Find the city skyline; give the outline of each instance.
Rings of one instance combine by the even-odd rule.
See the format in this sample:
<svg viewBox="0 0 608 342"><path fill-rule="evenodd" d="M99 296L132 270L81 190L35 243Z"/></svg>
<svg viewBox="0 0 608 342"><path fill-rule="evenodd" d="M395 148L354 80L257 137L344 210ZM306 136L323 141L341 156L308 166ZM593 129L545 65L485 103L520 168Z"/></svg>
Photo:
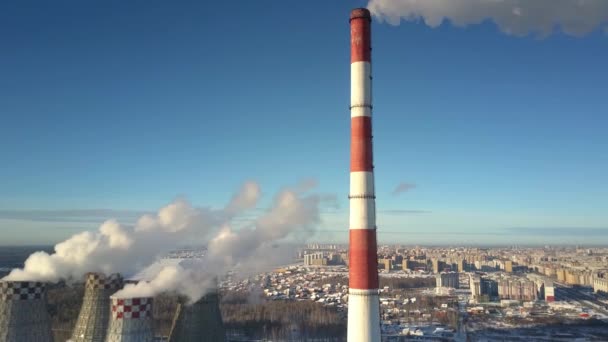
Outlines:
<svg viewBox="0 0 608 342"><path fill-rule="evenodd" d="M0 154L4 158L0 174L0 245L55 243L85 229L96 229L103 220L116 217L127 224L183 195L197 206L220 207L245 180L257 181L266 189L262 211L278 189L312 178L318 183L317 192L337 200L322 210L322 221L313 238L346 243L348 232L349 85L348 18L343 14L353 7L366 5L367 1L354 1L342 4L315 3L299 4L277 4L271 8L240 2L171 6L160 2L99 5L93 12L88 5L62 2L30 8L14 4L0 4L0 35L8 51L0 60L0 109L5 123L0 128ZM490 21L461 28L446 22L435 29L420 22L404 22L399 26L374 21L374 148L379 242L396 239L398 243L445 244L608 244L608 170L605 105L603 101L603 63L608 57L607 36L599 28L580 38L557 32L543 38L535 34L521 37L503 33ZM313 25L301 14L315 15Z"/></svg>

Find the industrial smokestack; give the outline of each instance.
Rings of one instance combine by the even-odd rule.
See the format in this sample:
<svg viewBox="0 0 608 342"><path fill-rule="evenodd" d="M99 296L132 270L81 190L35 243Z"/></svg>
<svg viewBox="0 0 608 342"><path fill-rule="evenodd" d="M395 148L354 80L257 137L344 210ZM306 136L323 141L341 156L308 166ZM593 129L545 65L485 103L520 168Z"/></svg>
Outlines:
<svg viewBox="0 0 608 342"><path fill-rule="evenodd" d="M44 284L39 282L19 281L0 281L0 342L52 342L53 338L51 328L51 320L46 305L46 288Z"/></svg>
<svg viewBox="0 0 608 342"><path fill-rule="evenodd" d="M372 144L372 131L371 116L372 112L371 71L371 14L366 8L353 9L350 16L351 36L351 163L350 172L350 191L349 275L348 324L348 342L381 342L377 262L377 249Z"/></svg>
<svg viewBox="0 0 608 342"><path fill-rule="evenodd" d="M151 342L154 340L152 310L152 297L132 298L123 298L111 297L111 317L106 336L105 342Z"/></svg>
<svg viewBox="0 0 608 342"><path fill-rule="evenodd" d="M82 307L79 315L70 342L103 342L105 338L110 318L110 296L119 290L123 287L123 280L120 275L114 274L107 277L99 273L88 273L86 276L85 289Z"/></svg>
<svg viewBox="0 0 608 342"><path fill-rule="evenodd" d="M217 293L211 293L206 295L192 305L188 305L182 302L178 306L170 333L169 342L198 342L203 341L226 342L226 333L223 324L221 314L219 307L219 299Z"/></svg>

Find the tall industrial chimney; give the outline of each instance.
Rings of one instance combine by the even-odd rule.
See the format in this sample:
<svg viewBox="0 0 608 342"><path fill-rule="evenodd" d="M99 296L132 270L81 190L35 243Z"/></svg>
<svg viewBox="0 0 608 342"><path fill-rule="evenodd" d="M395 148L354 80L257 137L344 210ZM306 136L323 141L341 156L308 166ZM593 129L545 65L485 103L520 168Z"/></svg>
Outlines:
<svg viewBox="0 0 608 342"><path fill-rule="evenodd" d="M353 9L350 15L351 37L351 144L350 189L349 277L348 322L348 342L381 342L377 262L377 250L375 204L372 146L372 131L371 116L372 112L371 71L371 14L366 8Z"/></svg>
<svg viewBox="0 0 608 342"><path fill-rule="evenodd" d="M39 282L21 281L0 281L0 342L52 342L53 338L51 328L51 321L50 316L47 310L46 295L46 288L44 284Z"/></svg>
<svg viewBox="0 0 608 342"><path fill-rule="evenodd" d="M120 275L114 274L107 277L102 274L96 273L88 273L86 276L85 289L83 302L70 342L103 342L105 338L110 318L110 296L119 290L123 287L123 280Z"/></svg>
<svg viewBox="0 0 608 342"><path fill-rule="evenodd" d="M106 337L105 342L151 342L154 340L152 310L152 298L147 297L139 298L121 298L111 297L111 315Z"/></svg>
<svg viewBox="0 0 608 342"><path fill-rule="evenodd" d="M219 307L219 299L217 293L209 293L193 304L189 305L182 302L178 306L170 333L169 342L198 342L203 341L226 342L226 332L224 328Z"/></svg>

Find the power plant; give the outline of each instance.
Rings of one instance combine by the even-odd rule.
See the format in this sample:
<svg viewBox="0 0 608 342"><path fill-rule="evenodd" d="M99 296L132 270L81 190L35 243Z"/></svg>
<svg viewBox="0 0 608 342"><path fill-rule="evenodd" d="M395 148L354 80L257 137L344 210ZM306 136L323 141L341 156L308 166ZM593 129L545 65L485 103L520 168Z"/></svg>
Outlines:
<svg viewBox="0 0 608 342"><path fill-rule="evenodd" d="M102 274L96 273L88 273L86 276L84 297L81 309L70 341L73 342L103 342L105 338L110 317L110 296L119 290L123 287L123 280L120 275L114 274L107 277Z"/></svg>
<svg viewBox="0 0 608 342"><path fill-rule="evenodd" d="M71 336L69 342L150 342L155 340L152 307L153 301L152 297L132 298L120 298L111 296L124 287L124 280L118 273L108 276L98 273L87 273L82 306ZM51 327L51 319L47 306L46 287L44 283L29 281L0 281L0 342L53 342L53 335ZM173 342L196 342L203 341L226 342L226 335L219 306L219 297L217 290L204 296L189 306L184 298L180 298L171 328L168 341Z"/></svg>
<svg viewBox="0 0 608 342"><path fill-rule="evenodd" d="M179 303L173 322L169 337L169 342L198 342L203 341L226 342L226 332L223 325L221 314L219 307L219 298L217 293L209 293L193 304Z"/></svg>
<svg viewBox="0 0 608 342"><path fill-rule="evenodd" d="M371 117L372 113L371 64L371 14L366 8L353 9L350 15L351 41L351 156L350 174L349 263L348 331L347 336L348 342L381 342L377 260L377 249L372 141L372 126Z"/></svg>
<svg viewBox="0 0 608 342"><path fill-rule="evenodd" d="M46 288L45 284L39 282L19 281L0 281L0 342L53 342L53 337L51 327L51 321L50 316L47 310L46 293Z"/></svg>
<svg viewBox="0 0 608 342"><path fill-rule="evenodd" d="M154 340L152 309L152 298L148 297L136 298L121 298L111 297L111 313L105 341L108 342L150 342Z"/></svg>
<svg viewBox="0 0 608 342"><path fill-rule="evenodd" d="M357 8L350 12L351 44L351 148L349 206L349 273L347 342L381 342L376 220L372 133L371 15L369 9ZM124 286L123 278L117 274L106 276L99 273L87 273L84 296L80 312L70 338L70 342L151 342L155 340L152 309L153 297L123 298L112 296ZM50 314L47 310L46 284L30 281L0 281L0 342L53 342ZM178 305L169 334L169 342L194 342L203 341L226 342L226 334L219 306L219 295L214 291L188 306L183 299Z"/></svg>

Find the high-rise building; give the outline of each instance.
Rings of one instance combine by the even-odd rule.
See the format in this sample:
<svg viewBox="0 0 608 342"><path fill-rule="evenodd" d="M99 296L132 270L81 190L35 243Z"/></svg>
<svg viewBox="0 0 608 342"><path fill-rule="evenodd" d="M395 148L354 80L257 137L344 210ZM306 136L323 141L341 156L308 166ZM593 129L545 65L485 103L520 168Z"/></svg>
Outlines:
<svg viewBox="0 0 608 342"><path fill-rule="evenodd" d="M307 266L314 266L327 265L327 258L325 258L324 253L320 252L315 252L317 253L305 254L304 257L304 265Z"/></svg>
<svg viewBox="0 0 608 342"><path fill-rule="evenodd" d="M482 293L481 292L481 277L477 275L470 275L469 281L469 285L473 299L478 301Z"/></svg>
<svg viewBox="0 0 608 342"><path fill-rule="evenodd" d="M564 269L558 269L556 272L557 280L560 282L565 282L566 280L566 270Z"/></svg>
<svg viewBox="0 0 608 342"><path fill-rule="evenodd" d="M597 273L599 274L596 274L593 280L593 289L595 293L601 292L606 293L608 293L608 277L606 274L602 273Z"/></svg>
<svg viewBox="0 0 608 342"><path fill-rule="evenodd" d="M431 259L433 273L439 273L444 270L443 269L445 264L441 261L438 259L435 258Z"/></svg>
<svg viewBox="0 0 608 342"><path fill-rule="evenodd" d="M460 287L459 284L459 274L455 272L443 272L441 273L436 275L436 287L444 287L457 289Z"/></svg>
<svg viewBox="0 0 608 342"><path fill-rule="evenodd" d="M523 301L528 301L537 299L537 287L534 281L529 280L524 278L520 279L519 278L515 279L503 279L498 282L498 296L502 299L518 300Z"/></svg>
<svg viewBox="0 0 608 342"><path fill-rule="evenodd" d="M461 273L466 271L465 263L465 260L463 259L458 259L457 262L457 271Z"/></svg>
<svg viewBox="0 0 608 342"><path fill-rule="evenodd" d="M555 295L555 288L552 280L544 283L544 298L546 302L552 302L556 300Z"/></svg>
<svg viewBox="0 0 608 342"><path fill-rule="evenodd" d="M490 298L498 296L498 284L495 280L481 277L481 281L480 286L482 295L486 295L490 297Z"/></svg>
<svg viewBox="0 0 608 342"><path fill-rule="evenodd" d="M510 260L508 260L504 262L505 272L510 273L514 272L513 271L513 262Z"/></svg>
<svg viewBox="0 0 608 342"><path fill-rule="evenodd" d="M390 271L392 267L392 260L390 259L385 258L381 258L377 260L379 265L383 270Z"/></svg>

